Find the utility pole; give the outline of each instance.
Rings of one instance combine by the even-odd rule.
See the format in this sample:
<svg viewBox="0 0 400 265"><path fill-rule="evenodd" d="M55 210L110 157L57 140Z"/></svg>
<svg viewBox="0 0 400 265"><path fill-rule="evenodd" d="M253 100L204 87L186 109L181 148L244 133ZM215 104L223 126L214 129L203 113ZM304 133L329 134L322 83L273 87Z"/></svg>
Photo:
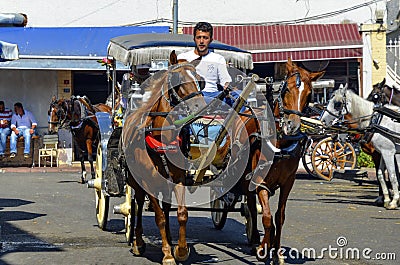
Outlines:
<svg viewBox="0 0 400 265"><path fill-rule="evenodd" d="M172 33L175 34L179 33L178 32L178 0L173 0L173 29Z"/></svg>

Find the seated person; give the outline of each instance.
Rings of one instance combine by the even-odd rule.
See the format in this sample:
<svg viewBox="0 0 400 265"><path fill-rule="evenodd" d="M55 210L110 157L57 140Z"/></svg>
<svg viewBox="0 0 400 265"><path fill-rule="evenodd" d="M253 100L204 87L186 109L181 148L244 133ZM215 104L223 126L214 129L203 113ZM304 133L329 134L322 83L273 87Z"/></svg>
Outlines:
<svg viewBox="0 0 400 265"><path fill-rule="evenodd" d="M34 133L37 125L36 119L30 111L24 110L23 105L18 102L14 104L14 110L15 112L12 117L11 122L11 131L12 129L10 144L10 151L11 153L10 158L15 158L17 151L17 139L22 136L24 136L24 157L29 159L31 137Z"/></svg>
<svg viewBox="0 0 400 265"><path fill-rule="evenodd" d="M7 137L11 134L10 124L11 122L12 112L9 108L5 108L5 106L4 101L0 101L0 134L1 138L0 147L0 158L4 158L6 146Z"/></svg>
<svg viewBox="0 0 400 265"><path fill-rule="evenodd" d="M202 91L206 101L208 103L214 98L218 96L221 92L218 86L222 89L227 89L232 79L228 73L226 61L224 57L209 50L209 46L213 39L213 26L207 22L198 22L194 28L193 32L195 45L196 45L194 50L179 54L177 57L178 60L185 60L189 62L193 62L199 59L199 62L196 67L197 73L205 79L205 86ZM233 103L228 101L227 103L230 105Z"/></svg>

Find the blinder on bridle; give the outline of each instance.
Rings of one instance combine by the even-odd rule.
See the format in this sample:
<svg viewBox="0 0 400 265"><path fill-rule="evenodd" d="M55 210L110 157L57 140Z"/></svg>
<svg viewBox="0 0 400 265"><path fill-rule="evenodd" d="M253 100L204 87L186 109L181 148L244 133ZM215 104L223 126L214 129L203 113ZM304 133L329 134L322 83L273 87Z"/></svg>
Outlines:
<svg viewBox="0 0 400 265"><path fill-rule="evenodd" d="M188 64L179 64L174 66L170 69L172 70L168 75L168 94L170 98L170 102L171 106L175 106L186 100L187 100L201 94L205 86L205 82L203 78L198 75L194 70L188 70L192 75L194 78L196 86L198 91L192 93L182 98L178 95L177 91L178 89L183 83L184 82L182 76L180 72L172 71L174 70L183 67ZM195 77L200 77L200 81L199 79Z"/></svg>
<svg viewBox="0 0 400 265"><path fill-rule="evenodd" d="M281 91L280 93L283 98L288 89L288 81L291 77L295 76L296 78L296 87L299 88L300 88L301 84L301 77L299 72L296 72L286 77L284 83L283 81L282 86L280 90Z"/></svg>

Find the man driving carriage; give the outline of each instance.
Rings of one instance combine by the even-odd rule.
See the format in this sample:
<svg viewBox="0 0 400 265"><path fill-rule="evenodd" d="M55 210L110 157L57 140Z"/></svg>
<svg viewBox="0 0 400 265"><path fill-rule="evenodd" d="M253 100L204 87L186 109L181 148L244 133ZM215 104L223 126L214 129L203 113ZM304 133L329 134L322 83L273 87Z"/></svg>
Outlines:
<svg viewBox="0 0 400 265"><path fill-rule="evenodd" d="M184 60L191 62L199 61L196 67L197 73L205 79L205 86L202 92L207 103L208 103L219 95L223 89L228 89L229 85L232 81L232 79L228 72L225 58L209 49L209 46L213 40L213 28L211 24L207 22L198 22L194 28L193 33L195 45L195 49L178 55L178 60ZM229 105L232 106L234 101L232 98L228 97L223 100ZM235 91L231 91L229 95L237 99L240 94Z"/></svg>

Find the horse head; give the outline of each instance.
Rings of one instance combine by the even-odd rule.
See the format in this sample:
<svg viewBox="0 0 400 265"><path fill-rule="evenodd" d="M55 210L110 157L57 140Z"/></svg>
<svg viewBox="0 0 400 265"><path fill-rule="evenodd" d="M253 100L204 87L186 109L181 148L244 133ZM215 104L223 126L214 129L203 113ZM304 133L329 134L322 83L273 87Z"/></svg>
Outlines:
<svg viewBox="0 0 400 265"><path fill-rule="evenodd" d="M290 56L286 65L287 74L285 79L280 88L277 103L274 112L275 116L281 118L281 126L284 134L289 135L297 134L300 128L301 122L300 118L305 108L309 103L312 90L312 82L320 78L326 71L314 72L310 72L298 66L292 62Z"/></svg>
<svg viewBox="0 0 400 265"><path fill-rule="evenodd" d="M322 123L329 126L334 124L338 121L347 120L347 121L351 120L353 122L350 123L351 127L356 128L365 128L369 123L373 111L373 107L374 103L367 100L359 96L346 86L341 85L332 95L331 99L329 101L325 111L321 118Z"/></svg>
<svg viewBox="0 0 400 265"><path fill-rule="evenodd" d="M386 83L386 79L384 78L382 82L377 83L373 85L372 91L370 93L367 98L367 100L374 102L376 104L380 103L383 105L388 104L390 99L389 99L384 92L384 88L387 87Z"/></svg>
<svg viewBox="0 0 400 265"><path fill-rule="evenodd" d="M57 106L57 100L53 100L50 104L48 112L48 131L50 134L54 134L58 132L58 128L59 120L57 114L58 109Z"/></svg>
<svg viewBox="0 0 400 265"><path fill-rule="evenodd" d="M49 133L56 133L60 127L61 128L62 128L68 125L71 120L72 100L59 99L54 101L50 104L49 112L48 110L49 120Z"/></svg>

